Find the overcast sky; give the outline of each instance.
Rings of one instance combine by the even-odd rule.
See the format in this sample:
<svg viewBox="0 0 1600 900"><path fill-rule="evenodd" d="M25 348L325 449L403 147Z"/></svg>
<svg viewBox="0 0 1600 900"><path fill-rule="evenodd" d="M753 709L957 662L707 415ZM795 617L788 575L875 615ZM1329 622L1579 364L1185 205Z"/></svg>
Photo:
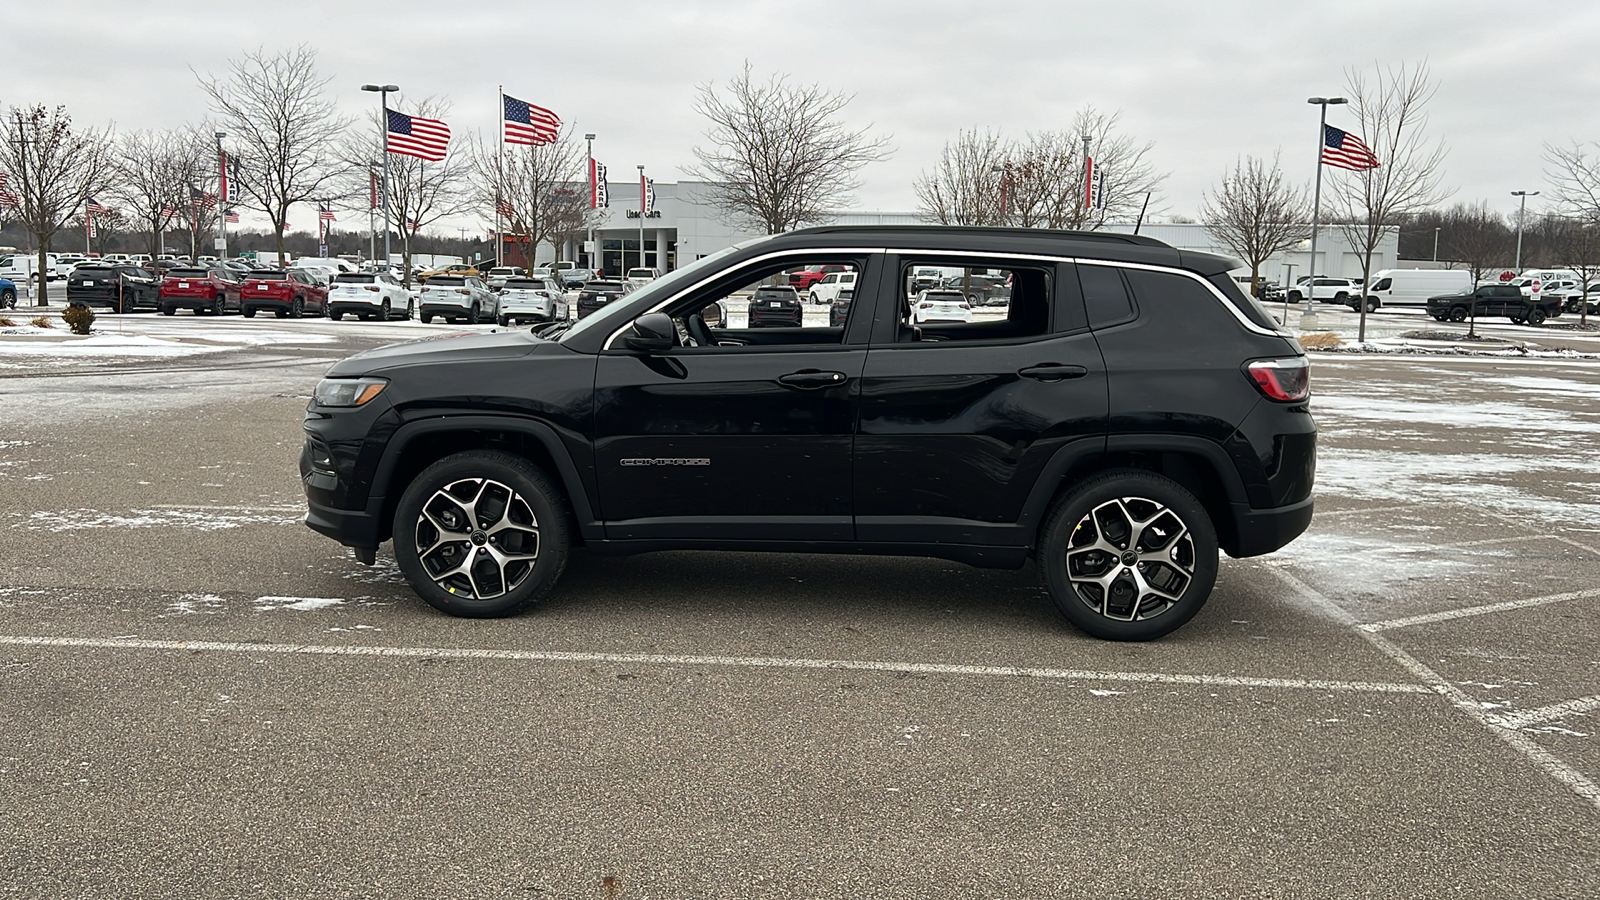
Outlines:
<svg viewBox="0 0 1600 900"><path fill-rule="evenodd" d="M708 0L447 4L407 0L372 3L19 2L7 3L1 104L65 104L79 123L130 129L175 127L208 114L193 71L222 74L231 58L258 47L279 51L303 42L315 48L338 103L352 113L368 111L377 98L358 89L364 81L400 84L401 102L437 94L454 102L449 121L456 133L497 127L497 88L554 110L579 132L597 132L595 155L626 179L641 162L658 181L676 181L705 128L691 108L698 84L725 81L750 59L758 75L779 72L855 95L846 118L892 135L893 156L864 170L856 209L915 210L914 180L962 128L993 128L1010 135L1064 128L1085 104L1120 113L1124 133L1154 143L1152 161L1164 173L1165 212L1190 216L1237 155L1282 153L1287 174L1310 183L1317 146L1317 111L1305 98L1342 94L1347 68L1427 62L1438 86L1426 130L1447 143L1446 182L1461 199L1514 210L1509 191L1543 189L1541 143L1600 140L1600 4L1590 0L1494 2L1471 0L1344 0L1338 3L1007 0ZM1329 124L1352 126L1334 107Z"/></svg>

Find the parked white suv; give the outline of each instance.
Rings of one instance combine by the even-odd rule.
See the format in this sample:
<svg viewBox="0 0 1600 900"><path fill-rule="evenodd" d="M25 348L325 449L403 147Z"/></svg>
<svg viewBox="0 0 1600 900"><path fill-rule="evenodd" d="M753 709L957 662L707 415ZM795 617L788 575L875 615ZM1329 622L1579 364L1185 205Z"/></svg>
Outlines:
<svg viewBox="0 0 1600 900"><path fill-rule="evenodd" d="M507 279L499 295L500 305L498 324L503 327L531 322L544 323L569 320L570 316L570 306L562 289L553 279L543 278L512 277Z"/></svg>
<svg viewBox="0 0 1600 900"><path fill-rule="evenodd" d="M813 304L835 302L843 290L854 290L856 286L857 272L835 272L825 276L808 290L807 297L807 302Z"/></svg>
<svg viewBox="0 0 1600 900"><path fill-rule="evenodd" d="M390 274L380 273L344 273L333 276L327 301L328 316L338 322L348 311L363 320L378 318L386 321L398 314L404 319L411 319L414 310L415 296Z"/></svg>
<svg viewBox="0 0 1600 900"><path fill-rule="evenodd" d="M425 282L421 292L419 304L420 319L424 323L430 323L435 315L454 323L476 324L485 320L496 321L499 315L499 298L478 276L450 275L434 275Z"/></svg>
<svg viewBox="0 0 1600 900"><path fill-rule="evenodd" d="M1360 282L1351 279L1316 276L1310 289L1313 300L1347 304L1352 296L1361 296ZM1304 276L1285 292L1289 302L1303 302L1308 283L1314 280L1309 276Z"/></svg>

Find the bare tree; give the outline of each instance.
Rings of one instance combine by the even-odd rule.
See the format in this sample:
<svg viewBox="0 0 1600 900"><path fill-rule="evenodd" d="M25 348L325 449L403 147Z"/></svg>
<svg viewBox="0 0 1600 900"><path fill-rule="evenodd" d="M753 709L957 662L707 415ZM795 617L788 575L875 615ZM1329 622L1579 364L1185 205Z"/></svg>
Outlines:
<svg viewBox="0 0 1600 900"><path fill-rule="evenodd" d="M162 235L191 203L189 193L190 179L195 169L193 134L184 130L128 132L121 136L115 152L118 185L114 195L125 208L130 219L147 233L151 258L160 252Z"/></svg>
<svg viewBox="0 0 1600 900"><path fill-rule="evenodd" d="M228 78L196 75L237 152L239 171L233 188L250 199L253 208L263 211L273 224L278 254L283 254L283 234L289 208L296 203L308 203L335 193L334 182L343 173L337 153L337 138L351 124L324 95L329 79L317 73L315 51L305 46L271 56L261 49L231 63Z"/></svg>
<svg viewBox="0 0 1600 900"><path fill-rule="evenodd" d="M1305 190L1285 183L1280 165L1279 154L1275 153L1268 168L1266 160L1247 156L1240 158L1218 188L1202 200L1201 215L1211 233L1247 263L1251 270L1252 294L1258 293L1260 267L1272 256L1292 248L1309 236L1310 205Z"/></svg>
<svg viewBox="0 0 1600 900"><path fill-rule="evenodd" d="M1154 143L1141 142L1117 129L1121 113L1104 113L1090 106L1076 112L1070 130L1030 134L1013 152L1006 174L1010 184L1009 221L1023 227L1082 230L1097 230L1110 221L1133 221L1158 191L1166 175L1156 172L1147 159ZM1098 202L1089 206L1086 157L1092 157L1100 181Z"/></svg>
<svg viewBox="0 0 1600 900"><path fill-rule="evenodd" d="M1441 228L1450 237L1443 246L1453 260L1464 263L1471 275L1471 282L1475 286L1482 280L1487 270L1509 264L1513 250L1512 234L1503 216L1490 210L1486 202L1476 205L1458 204L1445 212ZM1469 336L1475 335L1475 321L1476 303L1469 307L1472 317L1469 326Z"/></svg>
<svg viewBox="0 0 1600 900"><path fill-rule="evenodd" d="M445 218L466 211L471 205L468 186L474 167L472 150L459 141L451 140L443 160L432 161L401 154L389 154L387 195L403 259L402 274L409 288L412 256L417 233ZM333 202L354 210L368 210L370 203L369 163L382 161L386 124L378 111L369 115L370 132L346 138L338 150L341 176L319 200ZM418 102L410 115L442 120L452 110L448 99L429 97Z"/></svg>
<svg viewBox="0 0 1600 900"><path fill-rule="evenodd" d="M825 220L828 212L841 206L859 185L855 174L867 164L887 158L889 137L870 137L871 125L853 131L839 116L853 97L814 85L792 85L786 75L772 75L765 84L754 84L748 61L741 74L729 80L724 97L709 83L701 85L694 108L711 124L706 136L711 146L693 148L700 166L685 170L690 177L706 181L706 201L732 220L758 226L773 234Z"/></svg>
<svg viewBox="0 0 1600 900"><path fill-rule="evenodd" d="M1377 67L1371 79L1353 68L1346 73L1350 105L1360 136L1381 163L1375 168L1343 172L1331 179L1332 209L1339 228L1361 257L1363 293L1371 279L1373 255L1385 237L1406 216L1442 202L1451 192L1442 187L1442 165L1446 152L1443 141L1431 142L1423 135L1427 123L1426 106L1436 90L1425 63L1409 69L1404 63L1396 68ZM1366 302L1361 303L1359 313L1358 340L1365 341Z"/></svg>
<svg viewBox="0 0 1600 900"><path fill-rule="evenodd" d="M43 105L13 108L0 121L0 170L9 173L9 189L17 198L15 211L17 219L37 242L37 274L39 286L37 305L45 306L49 251L52 239L95 194L107 192L112 177L108 136L97 130L76 131L64 106L51 109Z"/></svg>
<svg viewBox="0 0 1600 900"><path fill-rule="evenodd" d="M1011 162L1011 147L995 132L974 130L959 132L954 142L947 142L935 167L919 176L915 186L923 217L940 224L982 226L1004 224L1009 204L1009 179L1005 178L1005 166Z"/></svg>
<svg viewBox="0 0 1600 900"><path fill-rule="evenodd" d="M478 208L493 211L498 201L507 234L520 243L525 241L529 254L535 253L539 245L547 242L556 246L572 235L587 230L592 215L584 185L586 160L585 149L575 140L572 130L563 128L555 142L530 146L508 145L502 158L495 144L479 142L474 145L473 162L476 174Z"/></svg>
<svg viewBox="0 0 1600 900"><path fill-rule="evenodd" d="M1551 198L1565 213L1586 221L1600 223L1600 142L1585 145L1574 140L1567 146L1544 144L1545 174L1552 187Z"/></svg>

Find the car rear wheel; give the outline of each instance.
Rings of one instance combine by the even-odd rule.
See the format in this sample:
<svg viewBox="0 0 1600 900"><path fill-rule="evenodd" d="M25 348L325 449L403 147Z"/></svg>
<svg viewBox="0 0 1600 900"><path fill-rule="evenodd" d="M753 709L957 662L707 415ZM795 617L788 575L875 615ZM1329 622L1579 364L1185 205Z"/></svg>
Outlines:
<svg viewBox="0 0 1600 900"><path fill-rule="evenodd" d="M1526 318L1528 324L1534 326L1540 326L1546 321L1547 315L1542 308L1535 308L1530 310Z"/></svg>
<svg viewBox="0 0 1600 900"><path fill-rule="evenodd" d="M1450 321L1460 323L1468 318L1467 308L1458 306L1450 309L1448 316Z"/></svg>
<svg viewBox="0 0 1600 900"><path fill-rule="evenodd" d="M400 498L393 525L395 554L400 567L415 592L434 608L455 616L482 618L517 614L547 593L559 578L568 557L569 528L562 495L548 476L522 457L496 451L474 450L451 455L429 466L408 485Z"/></svg>
<svg viewBox="0 0 1600 900"><path fill-rule="evenodd" d="M497 320L497 325L502 328L510 326L512 320L508 317L504 316L500 316Z"/></svg>
<svg viewBox="0 0 1600 900"><path fill-rule="evenodd" d="M176 312L176 307L163 305L161 309L162 314L168 316L174 316Z"/></svg>
<svg viewBox="0 0 1600 900"><path fill-rule="evenodd" d="M296 298L293 302L289 315L296 320L304 317L304 298Z"/></svg>
<svg viewBox="0 0 1600 900"><path fill-rule="evenodd" d="M470 325L475 325L479 323L480 313L478 305L473 305L469 310L466 319L466 323Z"/></svg>
<svg viewBox="0 0 1600 900"><path fill-rule="evenodd" d="M420 322L423 324L431 324L434 315L427 313L423 313L420 317Z"/></svg>
<svg viewBox="0 0 1600 900"><path fill-rule="evenodd" d="M1193 495L1171 479L1141 470L1117 470L1092 477L1057 502L1041 533L1038 555L1049 595L1066 618L1083 631L1106 640L1139 641L1162 637L1186 623L1201 609L1213 588L1218 566L1218 542L1210 517Z"/></svg>
<svg viewBox="0 0 1600 900"><path fill-rule="evenodd" d="M1366 312L1371 313L1376 312L1380 307L1381 304L1378 298L1374 297L1368 297L1365 302L1366 306Z"/></svg>
<svg viewBox="0 0 1600 900"><path fill-rule="evenodd" d="M17 297L15 291L8 290L0 293L0 307L16 309L16 303Z"/></svg>
<svg viewBox="0 0 1600 900"><path fill-rule="evenodd" d="M254 318L256 314L257 310L255 307L249 306L243 306L241 309L241 313L244 318Z"/></svg>
<svg viewBox="0 0 1600 900"><path fill-rule="evenodd" d="M328 316L333 322L341 321L343 317L343 312L339 311L329 311Z"/></svg>
<svg viewBox="0 0 1600 900"><path fill-rule="evenodd" d="M406 321L411 321L415 316L415 301L408 299L405 313L403 319Z"/></svg>
<svg viewBox="0 0 1600 900"><path fill-rule="evenodd" d="M382 301L378 315L378 320L388 322L391 317L391 307L389 299L386 299Z"/></svg>
<svg viewBox="0 0 1600 900"><path fill-rule="evenodd" d="M225 297L222 295L217 295L213 300L210 310L211 314L218 316L223 316L225 308Z"/></svg>

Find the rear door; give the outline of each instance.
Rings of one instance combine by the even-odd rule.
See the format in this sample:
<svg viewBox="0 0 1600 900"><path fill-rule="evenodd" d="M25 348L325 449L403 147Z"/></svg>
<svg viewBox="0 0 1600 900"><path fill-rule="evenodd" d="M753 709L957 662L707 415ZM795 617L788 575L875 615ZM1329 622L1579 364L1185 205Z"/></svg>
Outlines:
<svg viewBox="0 0 1600 900"><path fill-rule="evenodd" d="M854 481L857 536L861 541L917 541L999 546L1025 546L1029 539L1022 515L1034 486L1059 453L1088 457L1104 451L1108 404L1106 369L1088 323L1073 264L1051 259L987 258L980 254L907 254L886 260L873 339L863 377ZM970 323L912 326L910 300L919 281L919 266L998 273L1014 285L1006 307L983 307Z"/></svg>

